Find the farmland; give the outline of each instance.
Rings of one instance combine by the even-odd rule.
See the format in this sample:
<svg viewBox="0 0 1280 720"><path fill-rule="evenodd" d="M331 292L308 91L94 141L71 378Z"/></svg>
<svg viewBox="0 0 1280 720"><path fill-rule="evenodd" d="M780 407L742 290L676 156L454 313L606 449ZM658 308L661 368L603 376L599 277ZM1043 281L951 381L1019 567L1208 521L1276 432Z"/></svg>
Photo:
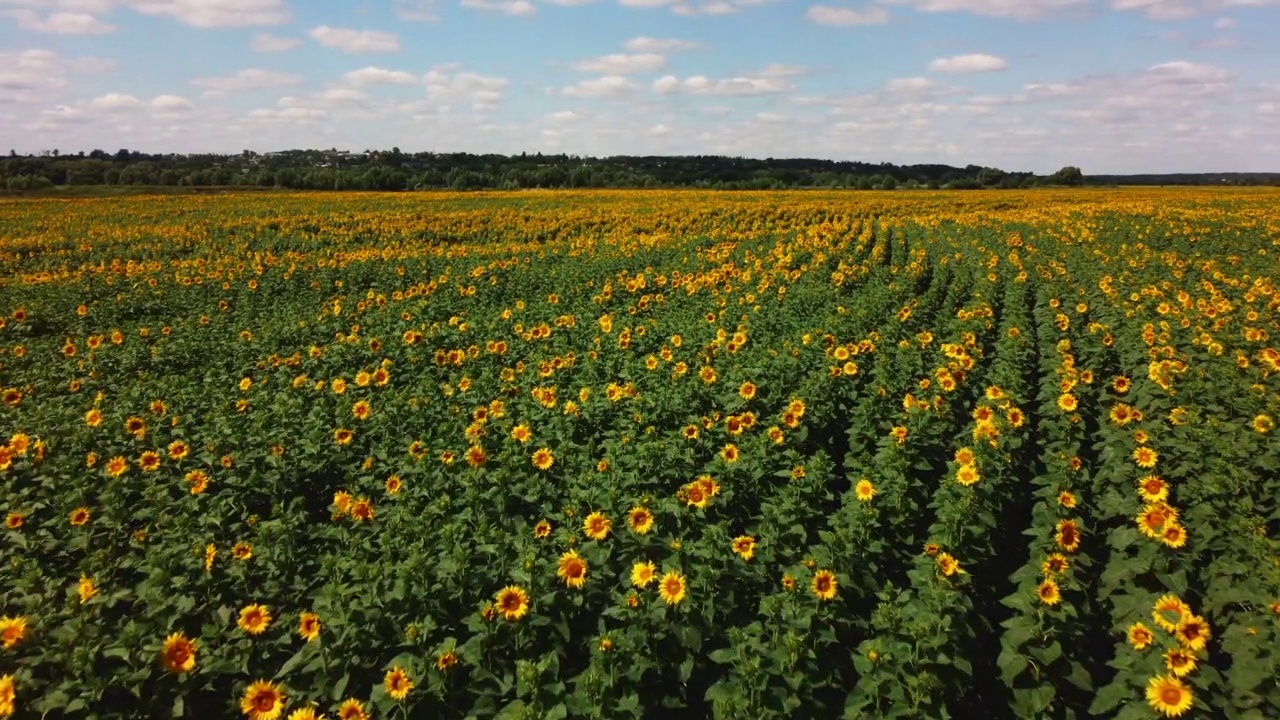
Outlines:
<svg viewBox="0 0 1280 720"><path fill-rule="evenodd" d="M534 192L503 194L291 194L0 200L0 515L0 717L366 718L475 717L965 717L1280 718L1280 289L1272 282L1280 245L1280 192L1136 189L965 193Z"/></svg>

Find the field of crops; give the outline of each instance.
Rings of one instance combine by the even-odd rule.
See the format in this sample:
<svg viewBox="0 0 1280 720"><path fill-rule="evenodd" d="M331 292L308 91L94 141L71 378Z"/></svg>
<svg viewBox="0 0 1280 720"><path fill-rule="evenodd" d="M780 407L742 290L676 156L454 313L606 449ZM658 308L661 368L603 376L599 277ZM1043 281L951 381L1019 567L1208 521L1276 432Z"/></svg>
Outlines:
<svg viewBox="0 0 1280 720"><path fill-rule="evenodd" d="M1280 332L1280 192L1257 190L1044 191L1016 193L760 193L285 194L0 201L0 544L0 717L381 718L521 717L1280 718Z"/></svg>

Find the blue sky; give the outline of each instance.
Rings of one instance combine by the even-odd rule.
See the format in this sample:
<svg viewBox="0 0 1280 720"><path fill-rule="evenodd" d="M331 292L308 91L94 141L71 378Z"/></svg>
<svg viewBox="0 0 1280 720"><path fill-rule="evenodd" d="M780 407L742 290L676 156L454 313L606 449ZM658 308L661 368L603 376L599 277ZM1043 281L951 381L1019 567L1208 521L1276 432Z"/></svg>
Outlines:
<svg viewBox="0 0 1280 720"><path fill-rule="evenodd" d="M135 149L172 152L271 150L302 147L490 152L563 152L581 154L717 154L987 165L1046 173L1071 163L1087 172L1280 171L1280 36L1280 0L252 0L0 0L0 140L21 152Z"/></svg>

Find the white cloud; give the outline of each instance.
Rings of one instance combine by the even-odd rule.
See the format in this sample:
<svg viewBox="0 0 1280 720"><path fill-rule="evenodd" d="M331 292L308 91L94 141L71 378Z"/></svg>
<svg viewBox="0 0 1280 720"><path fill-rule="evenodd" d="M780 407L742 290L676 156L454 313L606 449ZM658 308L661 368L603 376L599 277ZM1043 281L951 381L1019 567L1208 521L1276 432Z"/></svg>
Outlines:
<svg viewBox="0 0 1280 720"><path fill-rule="evenodd" d="M460 6L514 16L523 16L536 14L536 7L528 0L461 0Z"/></svg>
<svg viewBox="0 0 1280 720"><path fill-rule="evenodd" d="M191 84L218 92L228 92L281 87L301 83L303 79L301 75L282 73L269 70L252 68L242 70L230 75L192 79Z"/></svg>
<svg viewBox="0 0 1280 720"><path fill-rule="evenodd" d="M204 28L230 28L281 24L289 20L289 14L283 0L115 0L121 4L138 12L150 15L167 15L184 24Z"/></svg>
<svg viewBox="0 0 1280 720"><path fill-rule="evenodd" d="M790 117L786 115L770 112L760 112L755 115L756 120L763 123L776 124L781 124L790 121Z"/></svg>
<svg viewBox="0 0 1280 720"><path fill-rule="evenodd" d="M67 35L97 35L109 33L115 30L115 26L101 21L91 15L83 13L57 12L44 16L33 10L14 10L4 13L17 20L22 29L43 33Z"/></svg>
<svg viewBox="0 0 1280 720"><path fill-rule="evenodd" d="M140 101L135 96L124 94L111 93L91 99L88 104L92 108L104 110L113 110L130 108L138 106Z"/></svg>
<svg viewBox="0 0 1280 720"><path fill-rule="evenodd" d="M1230 17L1221 17L1214 21L1213 27L1217 29L1231 29L1236 27L1236 21Z"/></svg>
<svg viewBox="0 0 1280 720"><path fill-rule="evenodd" d="M252 40L250 45L251 49L257 52L274 53L285 52L295 48L302 43L300 39L288 37L284 37L263 33L258 33Z"/></svg>
<svg viewBox="0 0 1280 720"><path fill-rule="evenodd" d="M684 16L714 16L731 14L738 11L738 6L725 0L710 0L697 5L677 4L672 9L673 14Z"/></svg>
<svg viewBox="0 0 1280 720"><path fill-rule="evenodd" d="M1261 115L1275 115L1280 116L1280 103L1270 102L1259 104L1256 109Z"/></svg>
<svg viewBox="0 0 1280 720"><path fill-rule="evenodd" d="M978 15L1028 20L1037 19L1058 13L1076 6L1087 5L1090 0L878 0L883 3L893 5L906 5L924 12L966 12Z"/></svg>
<svg viewBox="0 0 1280 720"><path fill-rule="evenodd" d="M934 83L930 79L923 77L910 77L908 78L897 78L889 80L885 85L885 89L892 93L901 93L918 92L934 88Z"/></svg>
<svg viewBox="0 0 1280 720"><path fill-rule="evenodd" d="M753 77L772 78L780 78L806 75L809 71L808 67L800 65L776 64L771 64L760 70L751 74Z"/></svg>
<svg viewBox="0 0 1280 720"><path fill-rule="evenodd" d="M476 112L492 110L503 98L503 93L509 84L506 78L488 76L473 72L460 70L457 65L444 65L431 70L423 76L428 98L438 103L468 102Z"/></svg>
<svg viewBox="0 0 1280 720"><path fill-rule="evenodd" d="M680 0L619 0L619 3L624 6L648 8L651 7L659 7L674 4Z"/></svg>
<svg viewBox="0 0 1280 720"><path fill-rule="evenodd" d="M294 107L284 108L262 108L253 110L248 114L251 119L273 122L310 122L327 118L330 114L321 108Z"/></svg>
<svg viewBox="0 0 1280 720"><path fill-rule="evenodd" d="M1159 21L1170 21L1181 20L1192 17L1197 14L1198 9L1189 4L1191 0L1111 0L1110 4L1113 9L1122 11L1129 10L1139 11L1151 19Z"/></svg>
<svg viewBox="0 0 1280 720"><path fill-rule="evenodd" d="M49 50L27 50L14 53L0 52L0 107L5 103L31 104L52 102L70 87L73 76L77 74L96 74L104 72L115 65L112 61L88 57L66 57ZM0 113L0 126L6 122Z"/></svg>
<svg viewBox="0 0 1280 720"><path fill-rule="evenodd" d="M677 94L739 96L764 95L786 92L793 89L791 85L776 78L756 77L739 77L720 79L714 79L698 75L688 77L683 80L667 75L654 81L651 89L660 94Z"/></svg>
<svg viewBox="0 0 1280 720"><path fill-rule="evenodd" d="M845 27L886 24L890 18L889 12L883 8L878 6L869 7L864 10L848 7L839 7L823 5L813 5L805 13L804 18L817 24L835 27Z"/></svg>
<svg viewBox="0 0 1280 720"><path fill-rule="evenodd" d="M633 52L646 53L664 53L693 51L701 48L702 44L692 41L672 38L661 39L644 36L640 36L629 40L624 43L624 48Z"/></svg>
<svg viewBox="0 0 1280 720"><path fill-rule="evenodd" d="M194 107L193 103L187 99L179 96L168 94L155 97L150 104L152 108L157 111L174 113L189 110Z"/></svg>
<svg viewBox="0 0 1280 720"><path fill-rule="evenodd" d="M418 82L418 78L410 73L402 71L395 71L371 66L345 73L342 77L344 81L356 86L379 85L411 85Z"/></svg>
<svg viewBox="0 0 1280 720"><path fill-rule="evenodd" d="M650 53L640 54L614 54L582 60L574 63L573 68L579 71L597 73L605 75L624 75L651 72L661 69L665 64L665 59L663 55Z"/></svg>
<svg viewBox="0 0 1280 720"><path fill-rule="evenodd" d="M547 0L552 4L563 6L580 6L594 3L597 0Z"/></svg>
<svg viewBox="0 0 1280 720"><path fill-rule="evenodd" d="M369 30L358 30L321 25L309 30L307 35L323 46L349 54L383 53L400 51L399 37L392 33Z"/></svg>
<svg viewBox="0 0 1280 720"><path fill-rule="evenodd" d="M544 118L551 122L559 124L572 123L583 120L586 116L571 110L547 114Z"/></svg>
<svg viewBox="0 0 1280 720"><path fill-rule="evenodd" d="M954 74L960 74L999 71L1006 70L1009 64L1003 59L995 55L976 53L936 59L931 62L928 67L929 71Z"/></svg>
<svg viewBox="0 0 1280 720"><path fill-rule="evenodd" d="M580 81L573 86L562 88L561 93L566 96L573 97L616 97L629 94L636 88L635 84L623 76L617 75L609 75L597 79Z"/></svg>
<svg viewBox="0 0 1280 720"><path fill-rule="evenodd" d="M1215 66L1184 61L1174 61L1156 65L1149 68L1148 75L1154 79L1179 84L1221 84L1230 78L1231 74L1226 70Z"/></svg>

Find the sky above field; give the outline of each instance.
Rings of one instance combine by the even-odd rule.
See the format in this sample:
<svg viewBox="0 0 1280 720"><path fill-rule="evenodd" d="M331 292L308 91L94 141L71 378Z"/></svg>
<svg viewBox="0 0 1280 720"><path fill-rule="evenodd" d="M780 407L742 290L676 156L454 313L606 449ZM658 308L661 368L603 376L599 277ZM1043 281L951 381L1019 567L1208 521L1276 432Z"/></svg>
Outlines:
<svg viewBox="0 0 1280 720"><path fill-rule="evenodd" d="M612 154L723 154L756 157L813 157L899 163L975 164L1045 173L1071 163L1089 172L1280 171L1280 0L67 0L0 0L0 142L21 152L137 149L151 152L260 151L307 147L359 150L399 146L403 151Z"/></svg>

